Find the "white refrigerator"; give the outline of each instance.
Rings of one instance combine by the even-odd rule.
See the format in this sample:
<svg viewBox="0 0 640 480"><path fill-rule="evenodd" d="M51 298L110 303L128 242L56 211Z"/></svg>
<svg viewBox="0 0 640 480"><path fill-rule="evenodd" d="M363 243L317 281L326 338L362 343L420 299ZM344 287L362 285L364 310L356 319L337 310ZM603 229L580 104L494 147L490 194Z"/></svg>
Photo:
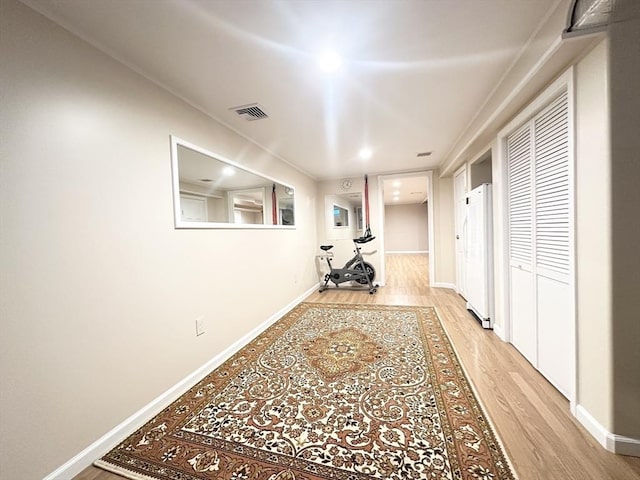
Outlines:
<svg viewBox="0 0 640 480"><path fill-rule="evenodd" d="M467 196L467 220L465 240L466 246L465 250L466 264L466 289L467 309L473 313L484 328L493 328L493 252L492 229L492 207L491 184L482 184L470 192Z"/></svg>

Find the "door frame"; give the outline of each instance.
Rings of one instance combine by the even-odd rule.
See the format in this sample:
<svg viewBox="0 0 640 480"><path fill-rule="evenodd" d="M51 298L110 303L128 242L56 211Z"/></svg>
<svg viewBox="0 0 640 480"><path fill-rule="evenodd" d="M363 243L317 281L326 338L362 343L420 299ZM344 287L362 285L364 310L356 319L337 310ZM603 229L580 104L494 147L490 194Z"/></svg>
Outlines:
<svg viewBox="0 0 640 480"><path fill-rule="evenodd" d="M384 181L412 177L425 177L427 184L428 244L429 251L428 255L429 277L429 286L433 288L435 281L435 267L436 261L434 235L434 221L433 217L434 213L433 198L433 170L415 172L381 175L377 177L379 196L378 194L379 218L379 233L378 237L381 252L380 259L380 275L382 284L386 283L385 235L385 220L384 187Z"/></svg>
<svg viewBox="0 0 640 480"><path fill-rule="evenodd" d="M459 251L458 241L461 241L464 245L466 242L463 225L458 225L460 212L459 211L459 200L460 192L457 191L457 184L456 180L459 175L464 175L464 191L460 194L465 200L469 190L469 171L465 162L453 175L454 201L454 232L456 243L455 251L456 267L456 278L455 291L460 295L465 296L465 292L460 288L461 280L461 270L466 270L466 256L463 251ZM465 215L465 222L466 220L466 213Z"/></svg>

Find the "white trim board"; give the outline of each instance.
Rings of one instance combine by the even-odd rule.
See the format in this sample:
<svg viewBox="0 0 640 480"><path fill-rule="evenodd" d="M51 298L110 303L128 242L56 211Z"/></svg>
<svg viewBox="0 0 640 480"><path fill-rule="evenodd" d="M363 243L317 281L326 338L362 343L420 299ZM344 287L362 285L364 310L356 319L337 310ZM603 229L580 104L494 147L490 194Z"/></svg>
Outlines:
<svg viewBox="0 0 640 480"><path fill-rule="evenodd" d="M385 254L427 254L429 253L428 250L412 251L393 251L389 250L391 251L385 251Z"/></svg>
<svg viewBox="0 0 640 480"><path fill-rule="evenodd" d="M493 332L504 342L508 343L506 339L505 334L504 328L500 324L494 323L493 328Z"/></svg>
<svg viewBox="0 0 640 480"><path fill-rule="evenodd" d="M640 457L640 440L618 435L610 432L603 426L582 406L578 405L576 409L576 418L601 445L607 450L616 454Z"/></svg>
<svg viewBox="0 0 640 480"><path fill-rule="evenodd" d="M183 379L126 419L48 475L42 480L70 480L119 443L143 424L152 418L169 405L209 373L223 363L247 344L315 291L319 288L314 284L313 286L252 330Z"/></svg>
<svg viewBox="0 0 640 480"><path fill-rule="evenodd" d="M456 288L455 284L451 283L441 282L435 282L432 286L431 284L432 287L439 288L446 288L454 290L456 290Z"/></svg>

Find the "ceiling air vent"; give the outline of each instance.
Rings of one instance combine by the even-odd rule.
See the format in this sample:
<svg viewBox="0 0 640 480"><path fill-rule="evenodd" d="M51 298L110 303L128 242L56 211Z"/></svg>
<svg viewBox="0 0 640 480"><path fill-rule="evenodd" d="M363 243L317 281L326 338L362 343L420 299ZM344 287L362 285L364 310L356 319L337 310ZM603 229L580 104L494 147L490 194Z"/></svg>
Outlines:
<svg viewBox="0 0 640 480"><path fill-rule="evenodd" d="M237 115L238 115L248 121L253 121L268 118L268 116L258 103L251 104L235 107L228 109L235 111Z"/></svg>
<svg viewBox="0 0 640 480"><path fill-rule="evenodd" d="M586 35L605 30L610 21L615 4L615 0L574 0L571 8L569 12L568 24L563 34L564 38L580 35Z"/></svg>
<svg viewBox="0 0 640 480"><path fill-rule="evenodd" d="M417 153L417 157L424 157L429 156L434 152L429 151L427 152L423 152Z"/></svg>

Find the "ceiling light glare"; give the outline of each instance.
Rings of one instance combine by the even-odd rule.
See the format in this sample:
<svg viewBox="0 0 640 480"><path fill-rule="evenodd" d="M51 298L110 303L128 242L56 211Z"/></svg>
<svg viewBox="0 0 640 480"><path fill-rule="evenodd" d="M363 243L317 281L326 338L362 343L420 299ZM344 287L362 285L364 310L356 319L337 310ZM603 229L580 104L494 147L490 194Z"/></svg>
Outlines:
<svg viewBox="0 0 640 480"><path fill-rule="evenodd" d="M393 194L395 196L399 196L400 194L400 192L398 191L394 191Z"/></svg>
<svg viewBox="0 0 640 480"><path fill-rule="evenodd" d="M393 181L392 185L395 187L397 187L401 186L401 181L397 180Z"/></svg>
<svg viewBox="0 0 640 480"><path fill-rule="evenodd" d="M325 51L320 53L317 59L317 64L320 69L326 73L333 73L339 70L342 64L342 58L334 51Z"/></svg>
<svg viewBox="0 0 640 480"><path fill-rule="evenodd" d="M223 174L226 176L231 176L235 174L235 170L233 167L229 166L228 166L223 169Z"/></svg>
<svg viewBox="0 0 640 480"><path fill-rule="evenodd" d="M364 147L366 148L362 148L359 152L359 158L363 160L367 160L371 158L373 153L371 149Z"/></svg>

